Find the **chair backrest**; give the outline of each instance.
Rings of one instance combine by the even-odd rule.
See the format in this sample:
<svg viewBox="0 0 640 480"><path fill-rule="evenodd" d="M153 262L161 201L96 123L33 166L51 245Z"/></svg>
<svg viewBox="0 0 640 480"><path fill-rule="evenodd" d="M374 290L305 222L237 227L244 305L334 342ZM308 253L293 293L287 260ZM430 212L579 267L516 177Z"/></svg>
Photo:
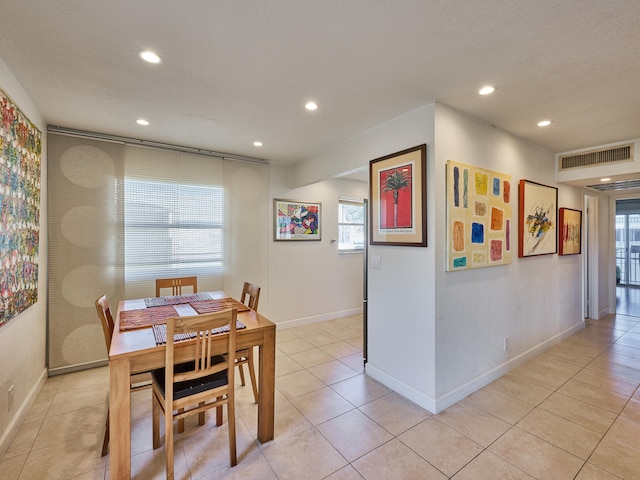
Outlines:
<svg viewBox="0 0 640 480"><path fill-rule="evenodd" d="M180 372L174 372L174 368L166 368L165 387L165 394L167 399L173 399L173 383L187 381L214 374L226 370L229 385L234 386L234 375L235 355L226 355L224 362L212 364L211 341L219 335L227 335L227 344L226 353L236 351L236 331L237 309L228 309L223 311L192 316L182 317L175 317L167 319L167 333L166 356L165 360L167 366L175 364L174 345L174 334L186 334L195 335L194 352L194 362L189 364L181 364ZM219 329L228 329L228 333L219 333ZM192 369L186 369L183 365L192 365Z"/></svg>
<svg viewBox="0 0 640 480"><path fill-rule="evenodd" d="M255 311L257 311L259 302L260 292L261 288L257 285L245 281L243 288L240 301L245 304L250 308ZM246 302L246 297L248 297L248 302Z"/></svg>
<svg viewBox="0 0 640 480"><path fill-rule="evenodd" d="M114 329L114 323L113 318L111 313L106 295L103 295L95 301L95 306L102 325L108 354L110 349L111 341Z"/></svg>
<svg viewBox="0 0 640 480"><path fill-rule="evenodd" d="M156 297L162 296L160 294L161 289L171 288L171 295L182 295L182 287L192 287L192 293L197 293L197 276L191 276L189 277L170 278L160 279L156 279Z"/></svg>

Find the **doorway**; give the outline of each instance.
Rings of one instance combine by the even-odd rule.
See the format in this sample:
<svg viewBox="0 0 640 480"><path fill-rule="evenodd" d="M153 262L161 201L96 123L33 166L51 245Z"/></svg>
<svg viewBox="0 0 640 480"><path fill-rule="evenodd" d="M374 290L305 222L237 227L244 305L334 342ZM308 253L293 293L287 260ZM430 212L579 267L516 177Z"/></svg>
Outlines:
<svg viewBox="0 0 640 480"><path fill-rule="evenodd" d="M640 199L620 199L616 201L615 231L616 257L616 313L625 315L640 316Z"/></svg>

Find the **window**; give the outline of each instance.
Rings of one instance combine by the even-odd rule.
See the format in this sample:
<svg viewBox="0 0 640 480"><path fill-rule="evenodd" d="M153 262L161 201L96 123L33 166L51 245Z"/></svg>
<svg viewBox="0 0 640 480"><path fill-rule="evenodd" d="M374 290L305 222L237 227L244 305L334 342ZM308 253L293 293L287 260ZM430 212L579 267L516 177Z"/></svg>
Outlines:
<svg viewBox="0 0 640 480"><path fill-rule="evenodd" d="M365 239L365 234L364 230L365 226L364 218L365 214L364 207L364 202L361 200L355 200L339 199L339 206L338 233L339 241L338 248L339 252L352 252L363 251Z"/></svg>
<svg viewBox="0 0 640 480"><path fill-rule="evenodd" d="M193 185L125 178L124 190L125 210L125 281L130 282L141 281L164 277L180 276L185 272L194 275L210 274L215 272L222 273L223 257L224 192L222 187Z"/></svg>

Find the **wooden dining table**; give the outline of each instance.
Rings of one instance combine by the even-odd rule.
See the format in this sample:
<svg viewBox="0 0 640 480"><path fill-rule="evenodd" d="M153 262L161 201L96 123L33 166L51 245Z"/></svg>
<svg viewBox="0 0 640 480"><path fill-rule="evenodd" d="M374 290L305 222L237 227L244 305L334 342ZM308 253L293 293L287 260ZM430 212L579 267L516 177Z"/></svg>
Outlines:
<svg viewBox="0 0 640 480"><path fill-rule="evenodd" d="M109 403L110 413L110 478L121 480L131 478L131 416L130 375L148 371L165 366L165 344L158 344L150 323L158 322L158 309L154 306L148 306L150 299L121 300L118 308L109 356L110 378ZM275 347L276 328L275 324L255 311L247 309L238 313L237 319L247 327L236 330L236 342L238 350L255 346L259 347L258 403L257 438L262 444L274 438ZM176 362L192 360L192 341L176 342L175 357ZM194 315L198 313L188 302L173 305L178 316ZM148 312L149 321L136 324L121 322L121 317L130 317L125 312L133 313L135 311L136 319L144 318ZM219 334L220 340L214 344L214 354L225 353L226 341L225 334ZM204 293L207 298L221 300L231 298L222 291Z"/></svg>

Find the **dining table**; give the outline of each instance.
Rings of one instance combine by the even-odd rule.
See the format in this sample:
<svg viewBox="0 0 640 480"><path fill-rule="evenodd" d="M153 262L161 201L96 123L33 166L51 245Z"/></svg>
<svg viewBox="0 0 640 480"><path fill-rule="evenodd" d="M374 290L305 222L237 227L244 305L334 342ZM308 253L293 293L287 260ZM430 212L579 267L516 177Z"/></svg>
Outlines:
<svg viewBox="0 0 640 480"><path fill-rule="evenodd" d="M231 307L238 310L237 319L241 326L236 330L236 346L238 350L258 346L258 397L257 438L262 444L274 439L275 350L276 328L274 323L259 313L246 307L223 291L166 297L154 297L119 301L109 356L110 383L109 402L110 458L109 462L110 478L124 480L131 478L131 401L130 378L132 374L147 372L165 366L166 347L158 333L168 317L196 315ZM193 360L193 340L186 339L175 344L175 363ZM221 332L213 346L213 354L226 353L226 334Z"/></svg>

